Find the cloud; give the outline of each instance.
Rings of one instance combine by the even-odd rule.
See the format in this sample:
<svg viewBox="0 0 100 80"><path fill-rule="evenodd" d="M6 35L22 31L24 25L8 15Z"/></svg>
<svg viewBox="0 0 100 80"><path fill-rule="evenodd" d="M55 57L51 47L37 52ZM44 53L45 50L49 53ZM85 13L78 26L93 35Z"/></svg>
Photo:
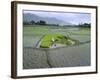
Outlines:
<svg viewBox="0 0 100 80"><path fill-rule="evenodd" d="M89 13L82 13L68 12L57 12L43 11L31 11L33 10L29 11L30 10L26 11L28 10L24 10L24 13L30 13L43 17L51 17L62 20L66 22L69 22L73 24L86 23L91 23L91 14Z"/></svg>

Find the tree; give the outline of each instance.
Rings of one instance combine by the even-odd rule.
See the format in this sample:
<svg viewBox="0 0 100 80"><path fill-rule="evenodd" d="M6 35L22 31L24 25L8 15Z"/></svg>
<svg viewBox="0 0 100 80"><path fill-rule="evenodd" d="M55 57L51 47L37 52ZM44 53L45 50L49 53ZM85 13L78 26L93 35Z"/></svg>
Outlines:
<svg viewBox="0 0 100 80"><path fill-rule="evenodd" d="M28 22L26 21L23 21L23 25L27 25L31 23Z"/></svg>
<svg viewBox="0 0 100 80"><path fill-rule="evenodd" d="M34 24L35 24L35 21L33 20L29 23Z"/></svg>
<svg viewBox="0 0 100 80"><path fill-rule="evenodd" d="M42 25L46 25L46 22L42 20L38 21L36 24Z"/></svg>
<svg viewBox="0 0 100 80"><path fill-rule="evenodd" d="M91 23L82 23L84 24L79 24L78 27L83 28L90 28L91 27Z"/></svg>
<svg viewBox="0 0 100 80"><path fill-rule="evenodd" d="M40 19L40 24L43 25L47 24L46 23L45 21L41 20Z"/></svg>
<svg viewBox="0 0 100 80"><path fill-rule="evenodd" d="M91 24L89 23L84 23L84 27L89 28L90 28Z"/></svg>

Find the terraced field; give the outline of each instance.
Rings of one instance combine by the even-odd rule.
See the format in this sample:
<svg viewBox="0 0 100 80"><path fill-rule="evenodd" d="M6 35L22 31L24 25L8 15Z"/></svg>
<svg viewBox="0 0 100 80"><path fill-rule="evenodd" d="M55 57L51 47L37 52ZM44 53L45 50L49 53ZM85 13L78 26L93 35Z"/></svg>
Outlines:
<svg viewBox="0 0 100 80"><path fill-rule="evenodd" d="M34 47L35 49L37 42L38 44L38 42L44 35L49 34L61 34L65 36L69 37L73 39L78 40L81 42L90 41L90 31L91 30L87 29L82 28L84 29L74 28L68 28L70 27L64 28L59 27L61 28L54 28L50 26L51 27L47 26L38 26L32 25L34 26L30 25L27 25L23 27L23 39L24 37L23 42L23 46L26 47Z"/></svg>
<svg viewBox="0 0 100 80"><path fill-rule="evenodd" d="M60 28L48 26L30 25L25 25L23 28L23 51L24 49L23 56L24 56L23 59L24 63L23 64L23 68L26 69L43 68L61 67L67 67L84 66L89 66L91 64L90 59L91 54L89 53L91 52L90 47L91 43L90 45L91 40L90 39L91 37L90 33L90 29L86 28L81 28L83 29L78 28L74 28L70 27L63 28L59 27ZM69 46L68 48L68 46L55 49L44 49L36 48L37 44L38 43L40 42L44 35L46 35L47 34L61 34L67 37L71 37L69 38L80 41L81 44L73 46Z"/></svg>

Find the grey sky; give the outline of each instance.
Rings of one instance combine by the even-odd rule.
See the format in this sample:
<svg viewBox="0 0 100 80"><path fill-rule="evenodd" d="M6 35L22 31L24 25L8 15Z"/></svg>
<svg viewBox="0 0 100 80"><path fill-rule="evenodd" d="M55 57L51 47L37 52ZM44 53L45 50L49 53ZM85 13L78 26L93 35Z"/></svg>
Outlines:
<svg viewBox="0 0 100 80"><path fill-rule="evenodd" d="M68 12L51 12L47 11L49 12L43 11L30 11L24 10L24 13L31 13L41 17L50 17L62 20L66 22L72 23L73 24L86 23L91 23L91 14L89 13L82 13Z"/></svg>

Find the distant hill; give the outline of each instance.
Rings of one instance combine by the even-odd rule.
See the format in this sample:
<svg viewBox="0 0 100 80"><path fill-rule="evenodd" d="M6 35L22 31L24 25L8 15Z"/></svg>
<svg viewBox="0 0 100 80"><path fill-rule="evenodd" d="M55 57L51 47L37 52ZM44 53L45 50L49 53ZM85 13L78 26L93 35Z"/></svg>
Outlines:
<svg viewBox="0 0 100 80"><path fill-rule="evenodd" d="M50 17L45 17L37 16L36 14L28 13L24 13L23 16L23 21L28 22L32 21L33 20L36 22L41 20L46 21L47 24L53 24L66 25L73 25L71 23L67 22L65 22L56 18Z"/></svg>

